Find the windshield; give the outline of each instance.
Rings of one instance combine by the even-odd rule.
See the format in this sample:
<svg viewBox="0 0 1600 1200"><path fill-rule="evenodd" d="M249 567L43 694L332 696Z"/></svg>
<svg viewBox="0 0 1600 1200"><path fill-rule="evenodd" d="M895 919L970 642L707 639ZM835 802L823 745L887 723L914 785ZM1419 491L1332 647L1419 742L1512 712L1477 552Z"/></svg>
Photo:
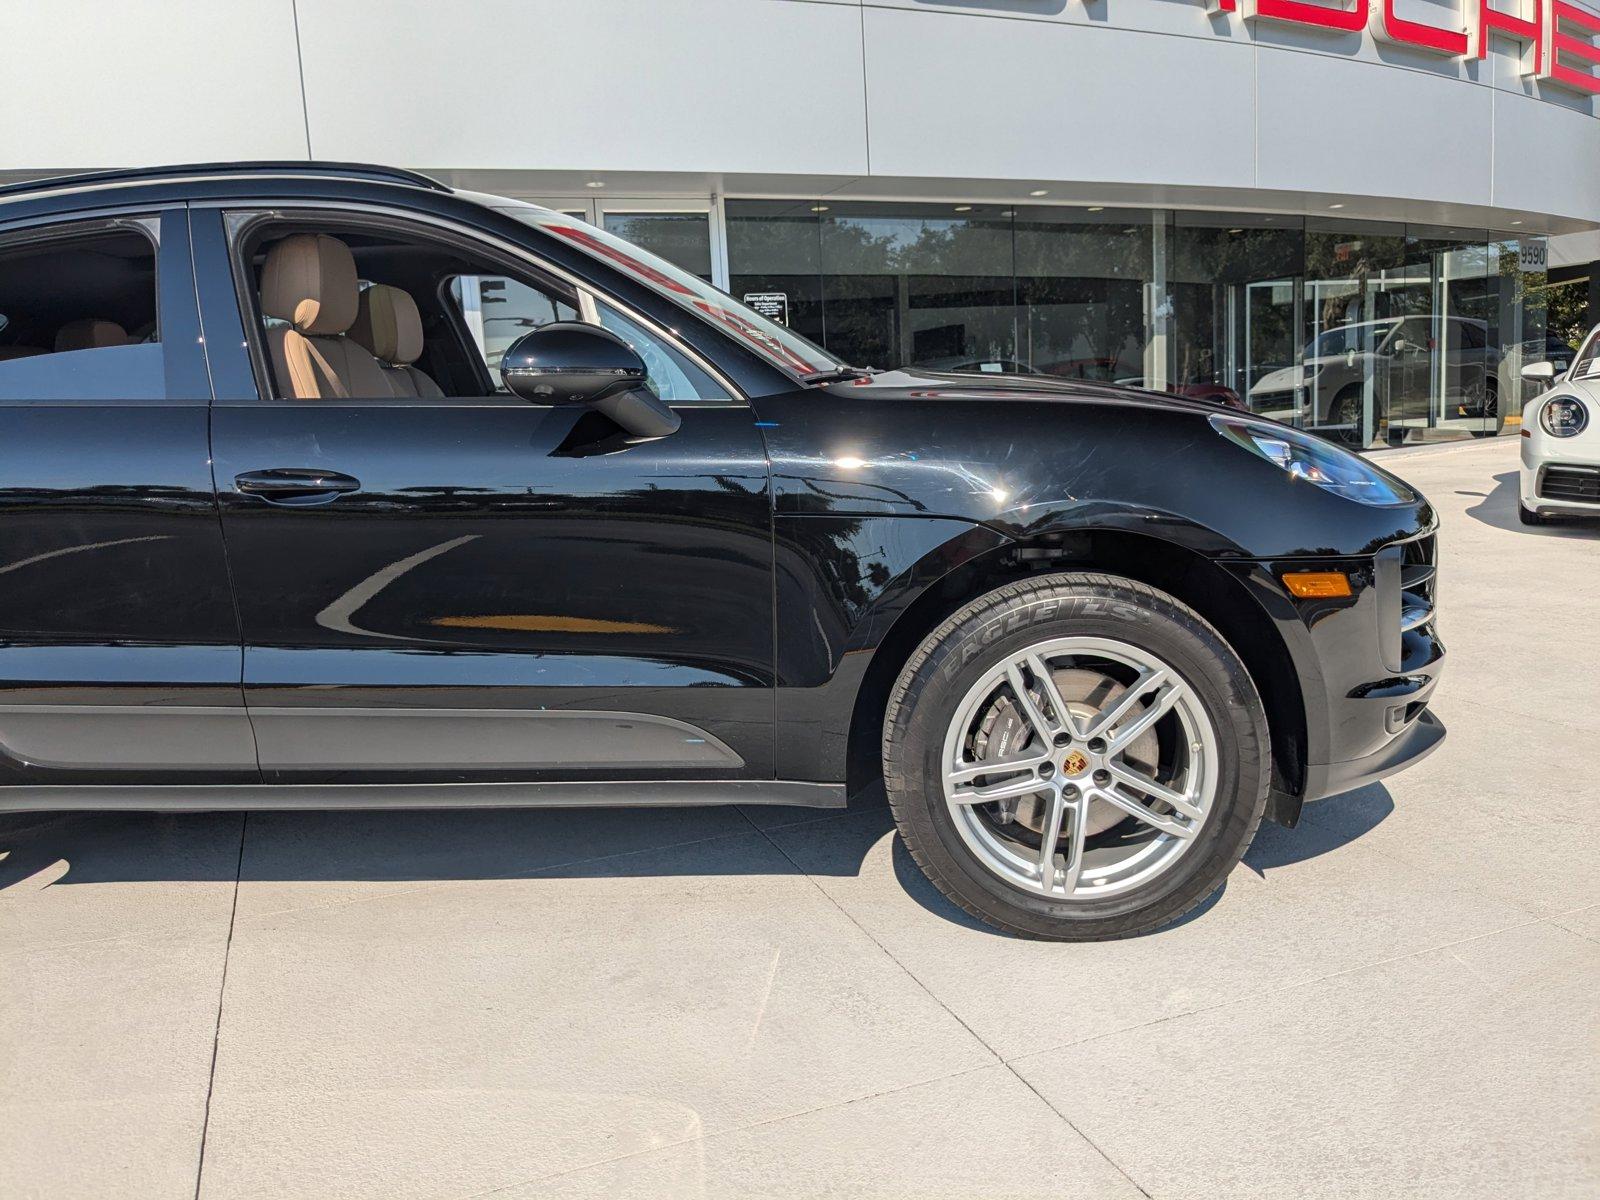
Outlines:
<svg viewBox="0 0 1600 1200"><path fill-rule="evenodd" d="M1571 368L1570 375L1574 379L1591 377L1600 374L1600 326L1592 331Z"/></svg>
<svg viewBox="0 0 1600 1200"><path fill-rule="evenodd" d="M700 278L577 217L526 205L505 206L501 210L521 221L585 249L675 303L713 321L770 362L803 378L835 373L846 366L811 342L752 310Z"/></svg>
<svg viewBox="0 0 1600 1200"><path fill-rule="evenodd" d="M1363 323L1337 327L1326 331L1305 348L1305 357L1310 358L1332 357L1352 352L1364 353L1372 350L1375 344L1394 327L1392 323Z"/></svg>

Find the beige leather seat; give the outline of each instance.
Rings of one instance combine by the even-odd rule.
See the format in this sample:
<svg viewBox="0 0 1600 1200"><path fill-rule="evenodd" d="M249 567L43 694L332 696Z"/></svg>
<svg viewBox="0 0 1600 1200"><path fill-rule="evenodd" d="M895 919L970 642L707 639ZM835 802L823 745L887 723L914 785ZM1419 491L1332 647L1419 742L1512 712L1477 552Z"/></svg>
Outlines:
<svg viewBox="0 0 1600 1200"><path fill-rule="evenodd" d="M357 271L352 253L342 241L326 234L294 234L274 244L266 255L261 284L261 303L265 316L285 323L267 327L267 345L279 391L287 399L381 398L393 396L385 372L371 352L345 335L357 318L359 295Z"/></svg>
<svg viewBox="0 0 1600 1200"><path fill-rule="evenodd" d="M113 321L91 318L85 318L66 323L57 332L54 342L54 348L57 353L126 345L130 340L126 331L121 325Z"/></svg>
<svg viewBox="0 0 1600 1200"><path fill-rule="evenodd" d="M357 316L348 336L373 354L384 372L392 395L403 398L442 399L442 391L432 378L413 365L422 352L424 344L423 327L417 306L408 291L378 283L361 292Z"/></svg>

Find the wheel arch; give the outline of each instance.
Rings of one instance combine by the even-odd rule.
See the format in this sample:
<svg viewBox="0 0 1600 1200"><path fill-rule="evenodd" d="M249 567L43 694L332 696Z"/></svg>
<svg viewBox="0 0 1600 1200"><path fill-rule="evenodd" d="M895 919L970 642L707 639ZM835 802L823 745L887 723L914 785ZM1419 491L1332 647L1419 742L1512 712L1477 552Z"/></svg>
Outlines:
<svg viewBox="0 0 1600 1200"><path fill-rule="evenodd" d="M1164 591L1195 610L1214 627L1239 656L1263 701L1272 741L1272 796L1266 815L1290 826L1297 820L1307 758L1306 702L1290 649L1271 618L1240 581L1216 563L1193 550L1161 538L1115 529L1092 529L1020 539L970 559L924 589L898 616L876 648L853 703L847 753L847 787L852 796L881 782L882 727L889 694L913 651L942 621L975 598L1005 584L1054 573L1089 570L1124 576Z"/></svg>

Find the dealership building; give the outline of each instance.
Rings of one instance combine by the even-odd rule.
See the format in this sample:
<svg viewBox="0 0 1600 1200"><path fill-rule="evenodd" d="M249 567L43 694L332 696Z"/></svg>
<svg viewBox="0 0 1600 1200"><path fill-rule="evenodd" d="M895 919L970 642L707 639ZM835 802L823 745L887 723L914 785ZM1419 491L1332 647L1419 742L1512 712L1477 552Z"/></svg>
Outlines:
<svg viewBox="0 0 1600 1200"><path fill-rule="evenodd" d="M1120 381L1225 400L1365 446L1513 431L1526 390L1521 365L1562 355L1600 311L1600 10L1574 0L424 0L54 0L9 11L0 178L159 162L318 158L415 167L456 185L537 201L603 225L698 272L851 361Z"/></svg>

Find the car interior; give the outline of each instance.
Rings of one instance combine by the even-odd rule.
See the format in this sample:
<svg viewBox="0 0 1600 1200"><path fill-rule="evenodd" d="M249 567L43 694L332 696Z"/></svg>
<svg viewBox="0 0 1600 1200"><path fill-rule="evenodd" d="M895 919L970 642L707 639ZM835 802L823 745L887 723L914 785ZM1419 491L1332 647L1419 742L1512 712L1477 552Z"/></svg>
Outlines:
<svg viewBox="0 0 1600 1200"><path fill-rule="evenodd" d="M115 229L0 248L0 363L50 354L158 342L155 246L144 233L131 229Z"/></svg>
<svg viewBox="0 0 1600 1200"><path fill-rule="evenodd" d="M241 252L249 271L248 297L259 307L263 354L277 398L301 400L366 398L427 400L506 393L496 370L500 351L520 334L550 321L578 319L577 299L554 284L536 287L504 275L499 265L446 244L398 237L387 231L358 227L272 225L255 228Z"/></svg>

